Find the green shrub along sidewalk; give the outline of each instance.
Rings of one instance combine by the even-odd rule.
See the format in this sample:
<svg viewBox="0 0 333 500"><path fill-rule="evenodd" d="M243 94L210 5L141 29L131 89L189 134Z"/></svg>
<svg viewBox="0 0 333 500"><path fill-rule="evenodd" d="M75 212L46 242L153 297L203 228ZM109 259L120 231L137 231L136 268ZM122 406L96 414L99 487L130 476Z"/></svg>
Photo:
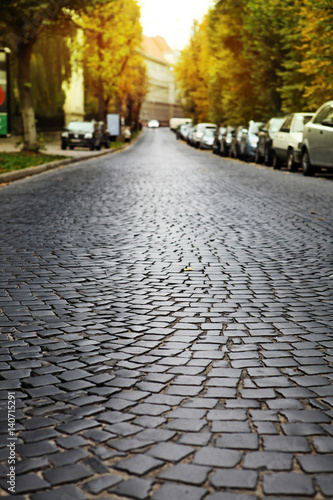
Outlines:
<svg viewBox="0 0 333 500"><path fill-rule="evenodd" d="M12 152L14 153L4 152L0 152L0 174L16 171L35 166L37 166L67 158L66 156L34 153Z"/></svg>

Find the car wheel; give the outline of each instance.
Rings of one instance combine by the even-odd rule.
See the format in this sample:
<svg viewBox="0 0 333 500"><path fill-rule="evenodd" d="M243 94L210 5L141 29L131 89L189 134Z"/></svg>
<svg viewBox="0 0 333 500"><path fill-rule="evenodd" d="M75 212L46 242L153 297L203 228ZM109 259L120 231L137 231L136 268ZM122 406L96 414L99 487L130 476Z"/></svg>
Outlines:
<svg viewBox="0 0 333 500"><path fill-rule="evenodd" d="M67 145L64 143L61 144L61 149L64 150L68 149L67 148Z"/></svg>
<svg viewBox="0 0 333 500"><path fill-rule="evenodd" d="M310 176L314 175L315 171L315 169L313 165L311 164L309 154L307 150L305 150L302 154L301 162L303 175L306 176Z"/></svg>
<svg viewBox="0 0 333 500"><path fill-rule="evenodd" d="M273 151L273 159L272 164L273 162L273 167L275 170L279 170L281 167L281 163L282 163L280 159L278 157L275 151Z"/></svg>
<svg viewBox="0 0 333 500"><path fill-rule="evenodd" d="M287 161L287 167L290 172L294 172L297 171L297 165L295 162L294 157L294 153L292 149L291 148L288 152Z"/></svg>
<svg viewBox="0 0 333 500"><path fill-rule="evenodd" d="M73 148L75 147L70 145L69 148L71 150L75 149Z"/></svg>
<svg viewBox="0 0 333 500"><path fill-rule="evenodd" d="M272 154L270 148L266 148L265 150L264 161L265 165L268 166L272 166Z"/></svg>

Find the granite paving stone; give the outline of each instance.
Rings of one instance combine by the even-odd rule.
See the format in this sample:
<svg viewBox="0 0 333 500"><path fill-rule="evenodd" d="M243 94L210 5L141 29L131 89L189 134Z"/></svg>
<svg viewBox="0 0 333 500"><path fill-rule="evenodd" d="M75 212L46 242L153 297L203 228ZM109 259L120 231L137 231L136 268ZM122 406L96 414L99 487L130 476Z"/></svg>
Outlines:
<svg viewBox="0 0 333 500"><path fill-rule="evenodd" d="M84 487L88 490L90 494L96 495L107 489L112 487L118 483L121 482L122 478L118 476L114 475L105 475L107 476L102 476L96 479L93 479L85 483Z"/></svg>
<svg viewBox="0 0 333 500"><path fill-rule="evenodd" d="M15 493L21 493L32 492L40 490L44 490L44 489L49 487L50 485L48 482L42 479L35 473L31 473L29 474L25 474L17 477L15 481ZM0 484L5 487L6 483L3 479Z"/></svg>
<svg viewBox="0 0 333 500"><path fill-rule="evenodd" d="M185 486L174 484L165 484L156 492L151 496L152 500L170 500L171 498L174 500L202 500L205 495L208 491L206 489L193 486Z"/></svg>
<svg viewBox="0 0 333 500"><path fill-rule="evenodd" d="M133 457L117 462L114 466L114 468L122 470L139 475L143 475L152 470L161 467L165 462L143 454L138 454Z"/></svg>
<svg viewBox="0 0 333 500"><path fill-rule="evenodd" d="M67 485L62 487L34 494L31 496L32 500L57 500L61 499L72 500L87 500L87 497L85 493L74 485Z"/></svg>
<svg viewBox="0 0 333 500"><path fill-rule="evenodd" d="M333 455L305 455L300 457L299 455L298 460L303 470L308 473L333 472Z"/></svg>
<svg viewBox="0 0 333 500"><path fill-rule="evenodd" d="M321 437L317 438L313 438L312 441L313 445L317 452L322 453L333 453L333 437Z"/></svg>
<svg viewBox="0 0 333 500"><path fill-rule="evenodd" d="M147 451L148 455L152 456L159 459L167 461L177 462L184 458L195 451L193 447L171 443L161 443L154 446Z"/></svg>
<svg viewBox="0 0 333 500"><path fill-rule="evenodd" d="M315 494L315 490L313 480L309 477L304 474L282 473L278 473L274 474L264 475L263 480L263 487L264 493L269 494L281 495L285 494L294 495L303 495L311 497Z"/></svg>
<svg viewBox="0 0 333 500"><path fill-rule="evenodd" d="M267 435L262 437L263 441L263 447L265 451L271 451L294 452L310 452L310 447L307 438L302 436L271 436Z"/></svg>
<svg viewBox="0 0 333 500"><path fill-rule="evenodd" d="M76 481L84 479L92 475L90 471L81 464L76 464L72 465L68 465L61 467L57 467L48 470L43 473L44 477L51 485L55 485L67 483L72 483Z"/></svg>
<svg viewBox="0 0 333 500"><path fill-rule="evenodd" d="M118 495L132 498L140 500L145 500L143 499L149 498L149 492L153 484L151 480L144 479L138 478L132 478L122 482L115 487L109 490L110 493L115 493Z"/></svg>
<svg viewBox="0 0 333 500"><path fill-rule="evenodd" d="M241 432L236 434L232 433L227 434L223 435L216 440L216 446L222 448L240 449L245 450L249 449L253 450L257 450L259 446L259 439L257 434L247 433L242 434Z"/></svg>
<svg viewBox="0 0 333 500"><path fill-rule="evenodd" d="M16 462L16 473L19 475L35 470L40 470L47 467L49 463L47 457L42 457L44 458L34 458L24 459ZM7 474L7 470L5 468L3 472L3 473Z"/></svg>
<svg viewBox="0 0 333 500"><path fill-rule="evenodd" d="M258 498L257 496L250 494L232 493L222 492L218 492L212 494L207 497L207 500L257 500Z"/></svg>
<svg viewBox="0 0 333 500"><path fill-rule="evenodd" d="M291 470L292 467L293 455L290 453L272 452L260 451L256 451L254 452L247 452L245 455L244 463L243 465L245 469L256 469L265 468L268 470Z"/></svg>
<svg viewBox="0 0 333 500"><path fill-rule="evenodd" d="M126 451L126 452L146 447L154 443L154 441L150 440L142 440L134 438L119 438L121 439L116 439L112 440L107 443L110 447L120 451Z"/></svg>
<svg viewBox="0 0 333 500"><path fill-rule="evenodd" d="M195 485L202 485L206 481L207 477L212 468L184 463L172 466L171 466L163 470L158 476L159 478L163 479L167 479L173 481L178 481L182 483L194 484Z"/></svg>
<svg viewBox="0 0 333 500"><path fill-rule="evenodd" d="M240 452L232 450L219 449L211 447L203 447L195 453L193 460L195 464L201 465L232 468L238 463L240 462L242 455Z"/></svg>
<svg viewBox="0 0 333 500"><path fill-rule="evenodd" d="M89 456L87 451L79 448L78 449L70 450L65 452L61 452L53 454L50 458L50 462L56 467L75 463Z"/></svg>
<svg viewBox="0 0 333 500"><path fill-rule="evenodd" d="M332 497L333 495L333 488L332 475L318 475L317 477L316 475L316 480L320 489L320 490L324 496L328 497Z"/></svg>
<svg viewBox="0 0 333 500"><path fill-rule="evenodd" d="M45 440L34 443L23 444L19 444L16 448L19 453L22 457L38 457L48 455L57 452L58 450L53 444Z"/></svg>
<svg viewBox="0 0 333 500"><path fill-rule="evenodd" d="M254 471L238 470L224 470L222 469L213 474L210 481L213 486L217 488L236 488L255 489L258 479L258 473Z"/></svg>

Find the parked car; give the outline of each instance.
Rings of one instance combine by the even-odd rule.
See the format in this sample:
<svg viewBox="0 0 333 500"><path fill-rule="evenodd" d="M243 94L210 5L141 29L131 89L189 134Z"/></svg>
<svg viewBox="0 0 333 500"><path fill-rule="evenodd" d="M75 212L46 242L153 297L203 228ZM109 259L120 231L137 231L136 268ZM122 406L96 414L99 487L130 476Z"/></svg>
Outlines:
<svg viewBox="0 0 333 500"><path fill-rule="evenodd" d="M192 147L193 143L193 137L196 130L196 126L191 126L188 131L187 138L186 140L187 144L191 145Z"/></svg>
<svg viewBox="0 0 333 500"><path fill-rule="evenodd" d="M158 120L154 119L153 119L149 121L147 125L149 129L150 128L158 128L160 125Z"/></svg>
<svg viewBox="0 0 333 500"><path fill-rule="evenodd" d="M257 146L259 138L259 129L263 126L263 122L260 122L251 120L248 127L241 130L239 141L240 157L244 159L250 161L255 159L255 153Z"/></svg>
<svg viewBox="0 0 333 500"><path fill-rule="evenodd" d="M211 128L205 128L204 133L200 141L199 149L212 149L213 143L214 143L214 139L215 129Z"/></svg>
<svg viewBox="0 0 333 500"><path fill-rule="evenodd" d="M319 108L314 116L308 121L304 127L303 136L303 141L301 147L301 162L303 174L307 176L315 173L316 167L325 167L333 170L333 101L328 101Z"/></svg>
<svg viewBox="0 0 333 500"><path fill-rule="evenodd" d="M220 146L220 154L223 156L228 156L229 154L229 150L232 140L233 135L236 129L232 126L227 126L223 134L222 134Z"/></svg>
<svg viewBox="0 0 333 500"><path fill-rule="evenodd" d="M314 113L308 113L294 113L290 114L286 117L279 130L275 134L273 138L272 149L272 161L274 169L280 169L283 164L287 164L288 171L296 171L300 163L300 148L303 138L303 132L305 124L311 119Z"/></svg>
<svg viewBox="0 0 333 500"><path fill-rule="evenodd" d="M233 131L232 136L231 143L229 149L229 157L234 158L241 158L240 145L240 140L243 132L248 129L245 129L247 128L243 126L239 126Z"/></svg>
<svg viewBox="0 0 333 500"><path fill-rule="evenodd" d="M274 135L278 131L285 119L285 117L273 117L264 124L259 130L258 134L259 138L256 149L255 154L255 162L260 164L263 160L266 166L272 166L272 144Z"/></svg>
<svg viewBox="0 0 333 500"><path fill-rule="evenodd" d="M61 135L61 149L65 150L68 146L70 150L76 147L87 147L91 150L100 150L102 143L102 133L98 126L97 122L93 121L71 121L67 126L65 131Z"/></svg>
<svg viewBox="0 0 333 500"><path fill-rule="evenodd" d="M200 123L196 125L195 130L192 136L192 145L197 148L200 146L200 142L203 136L206 129L211 129L215 131L217 127L215 124L211 123Z"/></svg>
<svg viewBox="0 0 333 500"><path fill-rule="evenodd" d="M187 123L188 124L182 124L177 127L176 131L176 135L177 139L179 139L186 140L187 134L191 126L191 125Z"/></svg>
<svg viewBox="0 0 333 500"><path fill-rule="evenodd" d="M221 154L221 149L220 151L222 136L226 129L227 128L223 126L219 126L221 127L216 128L214 134L214 140L212 148L213 153L216 154Z"/></svg>

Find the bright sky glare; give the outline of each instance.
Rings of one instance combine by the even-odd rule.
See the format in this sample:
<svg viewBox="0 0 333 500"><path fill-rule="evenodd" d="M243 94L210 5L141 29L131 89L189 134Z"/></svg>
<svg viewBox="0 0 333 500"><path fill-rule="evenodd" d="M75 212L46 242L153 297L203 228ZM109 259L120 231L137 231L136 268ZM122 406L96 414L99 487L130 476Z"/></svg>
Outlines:
<svg viewBox="0 0 333 500"><path fill-rule="evenodd" d="M183 49L189 40L194 19L201 21L204 15L208 12L209 8L214 5L215 0L137 0L141 7L141 20L144 35L149 36L154 36L159 35L165 38L171 48L181 50Z"/></svg>

